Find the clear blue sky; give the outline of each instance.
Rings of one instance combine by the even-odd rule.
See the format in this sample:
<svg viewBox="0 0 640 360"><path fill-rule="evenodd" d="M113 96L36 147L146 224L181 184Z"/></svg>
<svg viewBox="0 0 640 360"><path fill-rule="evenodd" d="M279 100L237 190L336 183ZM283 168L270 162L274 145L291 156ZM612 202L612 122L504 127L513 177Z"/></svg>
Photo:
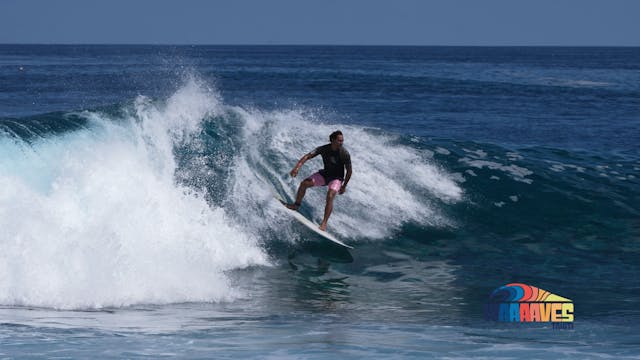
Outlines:
<svg viewBox="0 0 640 360"><path fill-rule="evenodd" d="M180 1L156 0L0 0L0 43L165 44L329 44L352 45L569 45L640 46L640 0L344 0L184 0Z"/></svg>

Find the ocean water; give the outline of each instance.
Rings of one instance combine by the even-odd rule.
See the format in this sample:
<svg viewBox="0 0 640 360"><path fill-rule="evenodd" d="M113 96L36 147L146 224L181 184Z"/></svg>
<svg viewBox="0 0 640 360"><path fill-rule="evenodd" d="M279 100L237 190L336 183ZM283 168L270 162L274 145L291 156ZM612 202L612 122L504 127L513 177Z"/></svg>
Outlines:
<svg viewBox="0 0 640 360"><path fill-rule="evenodd" d="M69 358L428 358L639 358L640 346L640 48L207 46L112 46L0 45L0 358L44 357ZM273 199L265 179L284 195L292 197L300 180L322 166L317 158L307 163L296 180L287 175L299 157L319 145L336 129L342 129L355 171L346 193L338 197L328 229L355 249L348 250L332 245L295 222ZM551 323L511 323L486 320L483 309L493 289L514 282L536 286L574 301L575 317L572 329L554 329ZM300 211L318 221L324 209L324 189L310 189Z"/></svg>

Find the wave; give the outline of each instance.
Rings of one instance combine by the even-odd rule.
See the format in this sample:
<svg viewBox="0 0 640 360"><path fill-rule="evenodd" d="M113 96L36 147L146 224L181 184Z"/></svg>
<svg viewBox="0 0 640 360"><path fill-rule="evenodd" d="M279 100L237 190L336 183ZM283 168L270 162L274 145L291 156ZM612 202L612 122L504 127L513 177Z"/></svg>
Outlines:
<svg viewBox="0 0 640 360"><path fill-rule="evenodd" d="M280 249L318 238L299 226L272 197L272 188L291 199L301 179L321 168L321 159L309 160L294 180L287 173L302 155L327 142L329 133L340 128L352 157L354 173L346 194L338 197L328 227L343 240L376 253L408 253L423 257L422 248L413 245L426 243L437 259L464 266L466 260L496 264L513 259L543 259L548 250L572 259L595 255L602 249L624 254L638 252L637 204L640 162L631 154L617 156L540 147L508 148L493 144L398 135L363 126L334 123L320 111L300 107L270 111L226 104L218 91L192 76L166 100L139 96L128 104L84 111L53 113L19 119L0 119L0 278L0 304L10 306L37 306L68 309L116 307L138 304L232 301L248 294L229 274L236 269L279 264ZM308 190L301 211L318 222L323 215L325 190L315 188ZM540 266L551 278L559 274ZM358 254L366 264L367 254Z"/></svg>
<svg viewBox="0 0 640 360"><path fill-rule="evenodd" d="M230 269L269 264L269 260L257 239L229 221L223 208L207 202L201 191L178 184L173 176L178 166L173 151L176 146L196 140L203 118L217 114L221 106L217 99L192 80L162 104L155 104L143 97L138 98L127 116L115 119L104 113L87 111L75 115L87 119L87 128L27 142L11 137L0 139L0 226L3 230L0 246L0 304L63 308L96 308L144 303L157 303L229 300L241 295L233 288L224 272Z"/></svg>
<svg viewBox="0 0 640 360"><path fill-rule="evenodd" d="M167 100L154 100L140 96L131 104L111 109L49 114L29 120L47 126L29 127L29 121L4 120L0 145L0 227L4 229L0 244L0 304L67 308L101 308L146 303L156 304L198 301L229 301L244 294L228 277L227 270L274 264L267 251L271 242L295 243L308 236L283 212L283 208L272 199L270 185L291 197L301 179L322 165L318 159L307 163L296 180L286 175L301 155L326 142L329 133L339 127L345 134L345 142L353 157L354 174L346 195L339 197L329 225L333 232L352 241L376 241L391 237L406 223L447 228L456 224L441 211L442 205L463 201L463 192L453 176L432 161L431 154L402 143L402 138L373 129L348 125L329 125L310 110L296 109L267 112L256 109L225 105L218 92L193 76ZM323 215L324 190L310 189L301 210L317 220ZM8 130L22 128L22 132Z"/></svg>

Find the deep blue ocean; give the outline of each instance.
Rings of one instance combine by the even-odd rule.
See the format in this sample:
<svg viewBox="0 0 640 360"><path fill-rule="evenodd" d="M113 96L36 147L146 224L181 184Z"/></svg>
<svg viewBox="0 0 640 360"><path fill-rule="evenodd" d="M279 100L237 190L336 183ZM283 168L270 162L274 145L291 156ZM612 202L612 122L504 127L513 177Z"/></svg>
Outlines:
<svg viewBox="0 0 640 360"><path fill-rule="evenodd" d="M640 350L640 48L516 47L115 46L0 45L0 358L245 358L302 359L421 358L588 358L638 359ZM323 166L318 158L306 163L295 180L287 174L302 155L327 142L330 132L341 129L355 169L346 193L337 197L328 230L355 249L349 250L333 245L294 221L273 198L271 187L291 199L301 179ZM572 329L558 329L548 322L499 322L484 318L484 309L493 290L511 282L529 284L571 300L575 307ZM309 189L300 211L317 221L322 217L326 189Z"/></svg>

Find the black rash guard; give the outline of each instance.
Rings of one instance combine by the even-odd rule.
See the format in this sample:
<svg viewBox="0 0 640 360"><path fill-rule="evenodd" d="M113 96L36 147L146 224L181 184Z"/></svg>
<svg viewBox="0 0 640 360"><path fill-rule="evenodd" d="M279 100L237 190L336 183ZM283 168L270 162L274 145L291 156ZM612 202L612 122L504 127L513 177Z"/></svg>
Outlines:
<svg viewBox="0 0 640 360"><path fill-rule="evenodd" d="M344 181L344 172L345 166L351 166L351 161L349 152L342 146L337 150L335 151L331 149L331 144L326 144L315 149L311 152L309 154L312 158L321 154L324 165L324 169L319 171L322 176L324 177L327 184L335 179L339 179L340 181Z"/></svg>

